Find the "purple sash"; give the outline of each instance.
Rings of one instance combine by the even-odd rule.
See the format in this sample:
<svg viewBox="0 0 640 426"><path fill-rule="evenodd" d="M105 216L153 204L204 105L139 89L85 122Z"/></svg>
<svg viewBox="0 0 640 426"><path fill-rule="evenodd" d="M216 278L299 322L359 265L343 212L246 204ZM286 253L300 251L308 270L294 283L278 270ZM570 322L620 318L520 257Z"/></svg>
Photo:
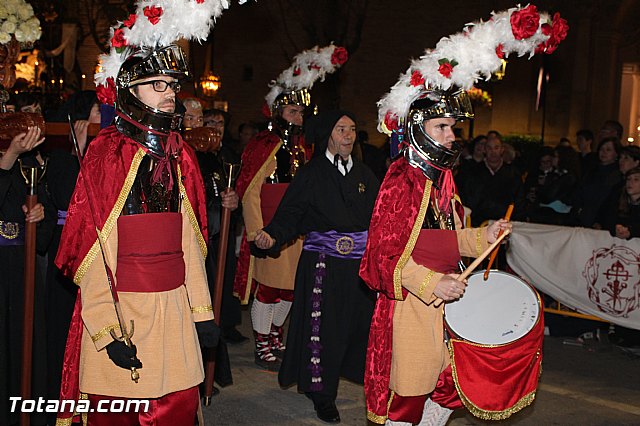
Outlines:
<svg viewBox="0 0 640 426"><path fill-rule="evenodd" d="M64 225L66 221L67 213L67 211L58 210L57 213L57 225Z"/></svg>
<svg viewBox="0 0 640 426"><path fill-rule="evenodd" d="M13 246L24 245L24 232L25 230L24 225L16 222L12 222L0 221L0 246Z"/></svg>
<svg viewBox="0 0 640 426"><path fill-rule="evenodd" d="M362 258L366 245L368 231L355 232L349 233L342 233L332 230L327 232L311 232L305 235L303 247L303 250L319 252L330 256L351 259L358 259Z"/></svg>

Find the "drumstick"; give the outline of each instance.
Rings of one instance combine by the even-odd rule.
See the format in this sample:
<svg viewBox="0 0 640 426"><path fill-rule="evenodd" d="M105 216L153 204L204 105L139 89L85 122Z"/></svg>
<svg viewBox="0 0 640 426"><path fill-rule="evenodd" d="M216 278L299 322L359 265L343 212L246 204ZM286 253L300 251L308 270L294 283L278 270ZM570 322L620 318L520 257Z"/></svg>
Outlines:
<svg viewBox="0 0 640 426"><path fill-rule="evenodd" d="M496 247L494 251L492 252L489 260L488 265L483 277L485 281L488 280L490 270L497 256L500 247ZM509 221L512 214L514 208L514 204L512 202L508 207L507 211L504 217L505 220ZM499 237L503 234L503 230L500 230L498 236Z"/></svg>
<svg viewBox="0 0 640 426"><path fill-rule="evenodd" d="M500 234L494 243L493 243L478 257L456 278L458 281L462 281L468 277L484 260L491 253L511 232L508 228L501 236ZM438 297L433 306L437 307L445 301Z"/></svg>

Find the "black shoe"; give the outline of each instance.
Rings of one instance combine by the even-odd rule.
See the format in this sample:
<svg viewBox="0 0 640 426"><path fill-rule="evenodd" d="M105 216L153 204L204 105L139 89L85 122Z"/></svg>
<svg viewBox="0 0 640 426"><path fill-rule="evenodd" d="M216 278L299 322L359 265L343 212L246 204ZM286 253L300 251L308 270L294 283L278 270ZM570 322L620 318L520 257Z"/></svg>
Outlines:
<svg viewBox="0 0 640 426"><path fill-rule="evenodd" d="M318 404L313 404L316 411L318 418L324 422L329 423L340 423L341 419L338 411L334 401L328 400L329 401L324 401Z"/></svg>
<svg viewBox="0 0 640 426"><path fill-rule="evenodd" d="M261 359L258 355L259 354L255 354L255 364L262 368L263 369L274 372L278 372L281 364L281 361L277 358L273 361L269 361Z"/></svg>
<svg viewBox="0 0 640 426"><path fill-rule="evenodd" d="M245 342L249 340L249 338L243 335L234 327L224 329L224 338L227 343L234 344L239 344Z"/></svg>

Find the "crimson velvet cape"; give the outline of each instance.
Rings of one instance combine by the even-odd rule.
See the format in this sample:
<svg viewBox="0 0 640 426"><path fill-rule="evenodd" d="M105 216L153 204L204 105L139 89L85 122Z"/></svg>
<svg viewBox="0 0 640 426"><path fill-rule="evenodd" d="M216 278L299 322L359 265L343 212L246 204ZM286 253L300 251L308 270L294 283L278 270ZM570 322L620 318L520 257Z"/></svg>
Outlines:
<svg viewBox="0 0 640 426"><path fill-rule="evenodd" d="M142 147L132 139L122 134L112 125L101 131L93 141L89 144L69 207L67 219L62 233L60 246L55 263L65 275L79 284L82 272L81 267L97 240L96 228L104 230L108 218L118 200L133 161ZM181 143L182 148L179 163L182 184L186 192L184 203L194 228L198 228L203 238L200 242L205 252L207 238L206 207L204 187L194 151L186 143ZM77 297L68 337L62 374L61 399L78 400L80 394L78 376L83 325L81 314L81 298ZM71 423L72 413L59 413L60 424Z"/></svg>

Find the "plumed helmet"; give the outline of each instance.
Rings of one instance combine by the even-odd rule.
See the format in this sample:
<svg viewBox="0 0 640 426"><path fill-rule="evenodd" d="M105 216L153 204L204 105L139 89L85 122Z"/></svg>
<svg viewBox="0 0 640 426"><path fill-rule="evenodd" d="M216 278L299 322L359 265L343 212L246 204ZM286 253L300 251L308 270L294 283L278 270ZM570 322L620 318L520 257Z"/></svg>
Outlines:
<svg viewBox="0 0 640 426"><path fill-rule="evenodd" d="M462 148L458 143L454 142L450 149L442 145L426 132L424 126L425 121L437 118L451 118L458 120L473 119L474 115L472 106L469 98L464 90L451 91L435 90L426 91L422 97L412 103L405 121L406 131L406 139L409 145L414 150L407 150L408 159L413 164L423 169L429 165L434 166L438 169L452 169L460 153Z"/></svg>
<svg viewBox="0 0 640 426"><path fill-rule="evenodd" d="M185 110L181 103L176 100L176 106L175 111L171 113L165 112L147 105L141 101L129 89L139 80L154 76L172 76L180 82L190 77L190 73L184 53L179 46L172 44L158 49L139 49L122 64L116 79L116 110L122 115L154 131L165 133L179 129ZM126 119L116 116L116 124L119 128Z"/></svg>

